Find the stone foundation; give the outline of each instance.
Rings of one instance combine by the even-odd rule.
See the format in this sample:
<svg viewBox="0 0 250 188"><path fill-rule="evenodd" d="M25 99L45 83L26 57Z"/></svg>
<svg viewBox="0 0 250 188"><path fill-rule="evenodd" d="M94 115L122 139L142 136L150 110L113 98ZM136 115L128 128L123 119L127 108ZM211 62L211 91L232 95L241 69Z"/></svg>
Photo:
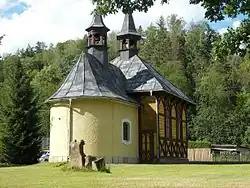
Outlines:
<svg viewBox="0 0 250 188"><path fill-rule="evenodd" d="M115 156L117 157L105 157L105 159L106 163L119 164L137 164L139 161L139 159L135 157L119 157Z"/></svg>
<svg viewBox="0 0 250 188"><path fill-rule="evenodd" d="M68 157L66 156L50 156L49 158L49 162L53 163L60 162L67 162L68 161Z"/></svg>

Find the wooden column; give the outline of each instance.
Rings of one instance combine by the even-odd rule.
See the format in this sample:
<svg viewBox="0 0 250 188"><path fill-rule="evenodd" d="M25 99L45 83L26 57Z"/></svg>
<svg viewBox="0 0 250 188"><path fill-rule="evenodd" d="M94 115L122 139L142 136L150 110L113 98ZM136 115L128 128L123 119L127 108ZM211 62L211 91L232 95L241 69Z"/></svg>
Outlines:
<svg viewBox="0 0 250 188"><path fill-rule="evenodd" d="M183 117L182 119L183 115L182 112L183 114L184 104L183 103L179 104L181 105L180 108L180 122L181 120L180 127L180 141L183 142Z"/></svg>
<svg viewBox="0 0 250 188"><path fill-rule="evenodd" d="M177 103L177 141L181 141L182 139L181 140L182 134L181 136L182 132L182 125L181 127L182 123L182 105L181 103Z"/></svg>
<svg viewBox="0 0 250 188"><path fill-rule="evenodd" d="M166 131L167 129L167 135L166 137L169 141L171 138L171 106L169 102L169 99L166 98L165 104L166 116L166 127L167 125L166 129L167 127Z"/></svg>
<svg viewBox="0 0 250 188"><path fill-rule="evenodd" d="M166 121L167 115L167 108L166 110L167 106L166 101L166 97L163 98L164 113L164 138L166 141L167 137L167 130L168 132L167 127L167 119Z"/></svg>
<svg viewBox="0 0 250 188"><path fill-rule="evenodd" d="M186 122L186 138L188 144L188 115L187 110L188 112L188 107L186 103L185 108L186 120L185 118Z"/></svg>
<svg viewBox="0 0 250 188"><path fill-rule="evenodd" d="M185 155L187 159L188 157L188 111L187 113L188 108L187 104L184 105L185 111L186 112L184 112L186 116L185 122L186 120L186 126L185 124L186 128L186 146L185 150L186 148Z"/></svg>
<svg viewBox="0 0 250 188"><path fill-rule="evenodd" d="M142 120L141 122L142 114L142 106L141 102L142 100L141 98L137 99L139 100L138 115L138 131L139 137L138 135L139 141L138 139L139 149L139 156L138 154L139 158L139 162L143 162L141 161L142 159L142 141L141 126L142 126L141 124Z"/></svg>
<svg viewBox="0 0 250 188"><path fill-rule="evenodd" d="M155 98L156 110L156 147L157 159L159 162L160 155L159 140L159 99L157 97L153 97Z"/></svg>

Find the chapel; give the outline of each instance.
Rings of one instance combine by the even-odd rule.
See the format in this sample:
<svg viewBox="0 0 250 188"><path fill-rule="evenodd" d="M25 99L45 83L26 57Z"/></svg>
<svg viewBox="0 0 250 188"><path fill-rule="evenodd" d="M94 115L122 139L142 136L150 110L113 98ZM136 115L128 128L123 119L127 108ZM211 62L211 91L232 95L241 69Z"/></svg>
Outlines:
<svg viewBox="0 0 250 188"><path fill-rule="evenodd" d="M138 43L141 39L141 35L137 32L132 14L130 13L126 14L120 32L117 36L117 40L119 44L119 56L112 60L108 58L107 34L109 30L104 23L101 15L97 13L93 16L93 21L86 30L88 34L88 49L86 53L82 53L64 81L55 92L48 100L51 106L50 113L50 162L58 162L67 161L70 155L70 143L74 140L85 140L84 151L85 155L89 155L97 157L104 157L107 163L170 163L173 161L187 161L187 150L188 146L187 127L187 109L189 105L194 103L179 89L175 86L149 64L138 56Z"/></svg>

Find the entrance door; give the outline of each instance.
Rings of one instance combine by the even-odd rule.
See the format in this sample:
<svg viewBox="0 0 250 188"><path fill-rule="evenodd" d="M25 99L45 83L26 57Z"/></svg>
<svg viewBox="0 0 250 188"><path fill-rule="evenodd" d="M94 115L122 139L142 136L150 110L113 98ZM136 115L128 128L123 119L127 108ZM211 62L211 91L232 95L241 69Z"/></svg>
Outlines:
<svg viewBox="0 0 250 188"><path fill-rule="evenodd" d="M143 163L152 163L154 159L155 150L154 152L155 138L154 140L155 136L153 135L155 135L154 131L152 131L144 130L140 132L140 140L141 138L140 145L140 162Z"/></svg>

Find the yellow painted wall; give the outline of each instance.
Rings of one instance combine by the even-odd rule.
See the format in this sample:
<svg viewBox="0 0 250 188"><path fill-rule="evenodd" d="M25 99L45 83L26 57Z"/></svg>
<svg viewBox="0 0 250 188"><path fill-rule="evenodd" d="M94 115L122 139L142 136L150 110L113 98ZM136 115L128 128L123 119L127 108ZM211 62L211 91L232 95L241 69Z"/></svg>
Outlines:
<svg viewBox="0 0 250 188"><path fill-rule="evenodd" d="M148 97L144 97L141 102L143 104L142 113L143 114L141 122L142 130L155 130L156 132L156 125L155 127L156 119L156 115L155 110L156 112L156 106L154 98L147 96Z"/></svg>
<svg viewBox="0 0 250 188"><path fill-rule="evenodd" d="M155 127L156 119L155 113L156 111L156 105L155 101L153 97L148 96L143 98L142 103L144 105L143 110L142 126L142 130L155 130L156 132L156 125ZM176 104L174 104L172 105L171 114L171 123L172 131L171 129L172 135L172 139L177 139L177 117ZM159 106L159 131L160 137L164 137L164 106L162 102L163 101L160 101ZM187 140L186 136L187 128L187 123L183 122L183 139L186 140ZM186 120L186 116L184 113L185 111L183 110L183 120Z"/></svg>
<svg viewBox="0 0 250 188"><path fill-rule="evenodd" d="M116 101L105 100L97 99L93 100L89 99L85 99L81 100L72 100L72 136L71 140L75 140L79 141L82 139L85 141L84 152L87 155L100 156L104 156L109 159L113 157L131 157L138 158L138 111L135 105L121 103ZM131 144L125 145L127 144L122 143L122 119L127 119L131 121ZM62 114L62 116L68 116L68 110L60 111L60 108L53 107L51 112L51 116L57 116L58 112ZM60 151L56 148L53 148L53 155L58 155ZM52 144L54 141L53 135L57 134L55 131L51 133ZM66 137L61 134L55 138L63 140L61 136ZM66 125L61 127L65 129ZM66 124L69 121L65 121Z"/></svg>
<svg viewBox="0 0 250 188"><path fill-rule="evenodd" d="M175 139L176 139L177 129L177 123L176 119L173 119L172 120L172 138ZM175 105L173 105L171 111L171 116L174 118L176 118L177 117Z"/></svg>
<svg viewBox="0 0 250 188"><path fill-rule="evenodd" d="M159 108L159 131L160 137L165 137L165 126L164 111L164 106L162 101L160 101Z"/></svg>
<svg viewBox="0 0 250 188"><path fill-rule="evenodd" d="M114 116L113 133L113 139L114 137L113 146L113 155L118 156L137 157L139 157L138 137L138 111L137 107L133 106L123 105L118 103L114 103L114 111L113 118ZM132 128L131 126L132 132L131 139L132 143L128 145L124 144L122 144L121 139L122 130L121 129L121 119L125 119L124 118L130 120L132 124Z"/></svg>
<svg viewBox="0 0 250 188"><path fill-rule="evenodd" d="M185 122L183 122L183 140L186 141L187 141L187 136L186 138L187 130L187 123Z"/></svg>
<svg viewBox="0 0 250 188"><path fill-rule="evenodd" d="M69 111L68 107L66 103L58 103L58 104L51 107L50 114L51 114L50 119L50 156L57 156L57 160L59 161L63 161L67 160L68 152L68 148L69 148L68 144L69 122L68 117Z"/></svg>

